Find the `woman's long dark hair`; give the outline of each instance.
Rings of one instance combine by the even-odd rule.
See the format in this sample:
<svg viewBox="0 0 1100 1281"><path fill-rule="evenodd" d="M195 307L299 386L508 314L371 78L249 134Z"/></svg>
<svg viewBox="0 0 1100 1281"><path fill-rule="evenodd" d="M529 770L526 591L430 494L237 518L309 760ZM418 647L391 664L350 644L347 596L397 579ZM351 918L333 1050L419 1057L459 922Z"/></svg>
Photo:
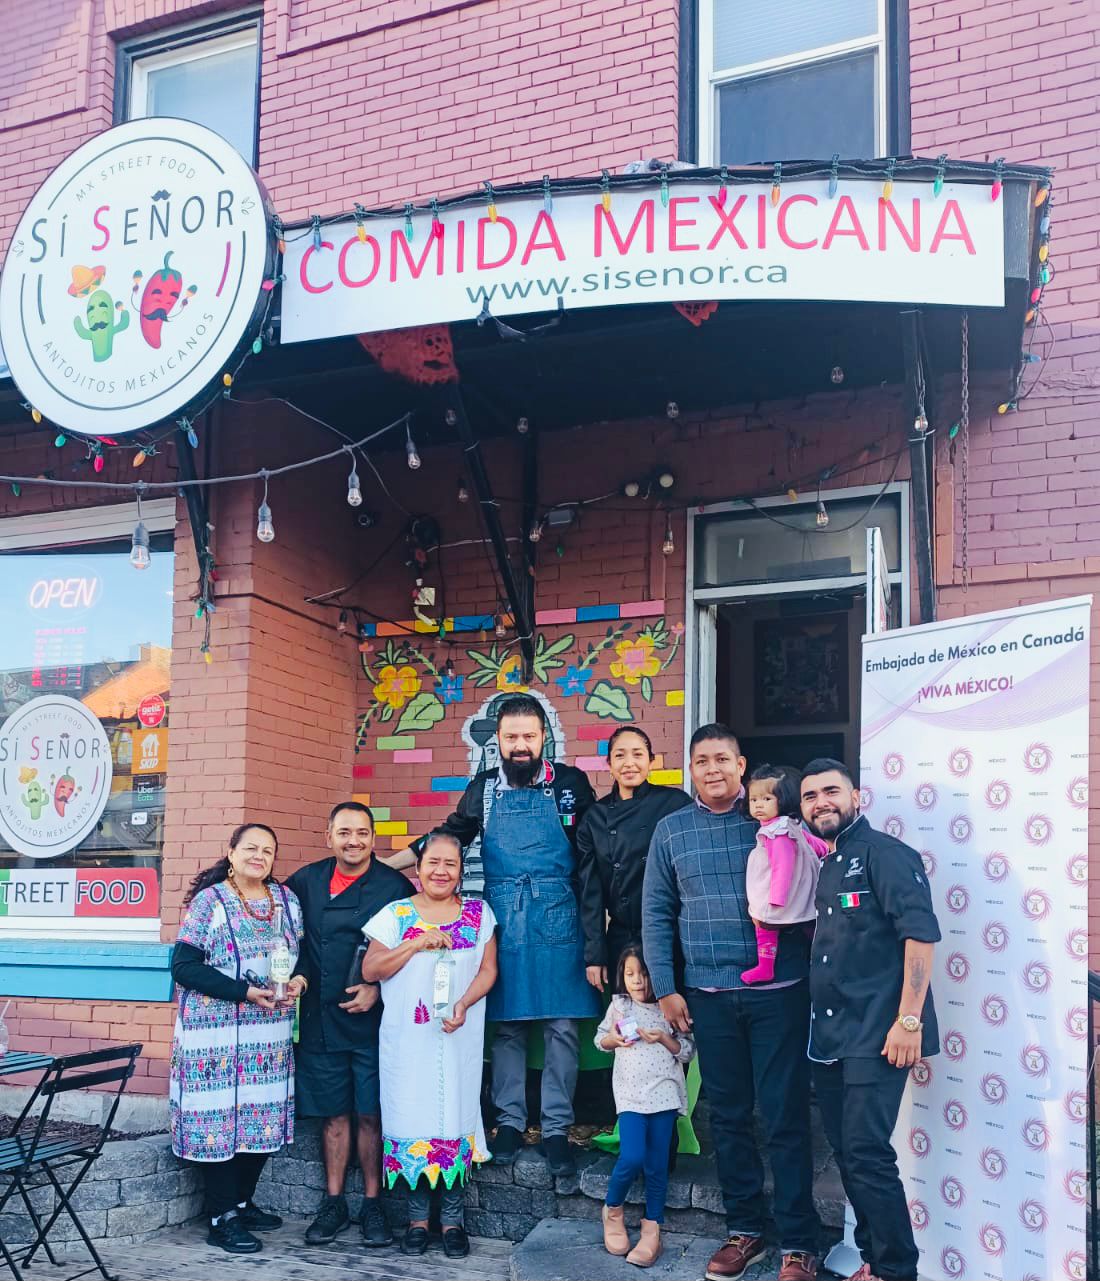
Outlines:
<svg viewBox="0 0 1100 1281"><path fill-rule="evenodd" d="M224 856L213 865L199 872L192 881L183 902L186 908L197 894L210 886L227 880L230 869L230 862L228 856ZM276 832L267 824L260 822L247 822L234 829L229 838L228 844L230 849L236 849L246 831L254 829L263 830L274 839L277 854L278 846L278 838ZM265 883L272 883L275 879L273 870L265 879Z"/></svg>
<svg viewBox="0 0 1100 1281"><path fill-rule="evenodd" d="M628 995L626 986L625 973L625 966L629 959L636 959L643 973L647 986L649 996L653 998L652 980L642 952L641 946L635 943L631 943L624 947L618 959L614 978L613 993L619 995Z"/></svg>

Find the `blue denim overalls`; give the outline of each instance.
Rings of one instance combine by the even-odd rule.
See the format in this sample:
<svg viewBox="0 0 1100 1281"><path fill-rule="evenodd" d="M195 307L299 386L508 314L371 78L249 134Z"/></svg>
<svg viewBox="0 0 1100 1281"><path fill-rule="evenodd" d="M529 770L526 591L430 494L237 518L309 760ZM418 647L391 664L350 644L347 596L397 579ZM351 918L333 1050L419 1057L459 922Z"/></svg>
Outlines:
<svg viewBox="0 0 1100 1281"><path fill-rule="evenodd" d="M507 789L496 787L483 837L484 895L499 922L499 978L487 997L487 1018L499 1021L595 1017L600 1013L597 992L586 980L582 937L573 879L576 859L560 818L551 785ZM485 787L493 787L496 781L488 779Z"/></svg>

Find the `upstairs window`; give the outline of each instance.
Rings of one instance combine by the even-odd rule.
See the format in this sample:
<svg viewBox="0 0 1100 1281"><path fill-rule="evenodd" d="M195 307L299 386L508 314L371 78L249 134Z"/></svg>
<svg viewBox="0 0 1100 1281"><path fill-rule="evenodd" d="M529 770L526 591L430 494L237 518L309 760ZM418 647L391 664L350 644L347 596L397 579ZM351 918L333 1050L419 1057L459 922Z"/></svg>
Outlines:
<svg viewBox="0 0 1100 1281"><path fill-rule="evenodd" d="M185 119L212 129L236 148L251 167L257 164L257 124L259 77L259 22L256 16L248 15L215 24L179 29L119 46L119 92L116 115L118 121L165 115Z"/></svg>
<svg viewBox="0 0 1100 1281"><path fill-rule="evenodd" d="M747 164L781 160L828 159L836 152L843 158L869 158L886 154L886 0L789 0L780 6L768 0L700 0L700 158L702 164Z"/></svg>

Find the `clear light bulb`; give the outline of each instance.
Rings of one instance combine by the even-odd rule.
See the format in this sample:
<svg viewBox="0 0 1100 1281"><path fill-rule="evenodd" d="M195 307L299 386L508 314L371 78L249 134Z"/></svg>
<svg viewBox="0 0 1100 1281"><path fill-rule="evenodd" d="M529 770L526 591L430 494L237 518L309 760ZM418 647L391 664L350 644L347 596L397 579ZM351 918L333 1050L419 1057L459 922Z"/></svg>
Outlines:
<svg viewBox="0 0 1100 1281"><path fill-rule="evenodd" d="M494 633L497 639L503 639L506 635L506 629L502 615L498 613L494 619Z"/></svg>
<svg viewBox="0 0 1100 1281"><path fill-rule="evenodd" d="M407 431L406 450L408 467L412 470L420 469L421 464L421 459L417 451L416 445L411 436L411 433Z"/></svg>
<svg viewBox="0 0 1100 1281"><path fill-rule="evenodd" d="M666 406L666 414L668 418L674 420L678 418L680 413L680 410L677 402L670 400Z"/></svg>
<svg viewBox="0 0 1100 1281"><path fill-rule="evenodd" d="M342 635L347 633L348 629L348 612L345 610L341 610L339 616L336 630Z"/></svg>
<svg viewBox="0 0 1100 1281"><path fill-rule="evenodd" d="M830 518L824 502L820 499L817 504L816 516L815 518L817 528L822 529L826 528L829 524Z"/></svg>
<svg viewBox="0 0 1100 1281"><path fill-rule="evenodd" d="M663 471L658 477L658 484L663 489L671 489L675 483L675 477L670 471Z"/></svg>
<svg viewBox="0 0 1100 1281"><path fill-rule="evenodd" d="M640 492L640 484L636 481L629 481L624 484L623 491L625 497L634 498L638 496Z"/></svg>
<svg viewBox="0 0 1100 1281"><path fill-rule="evenodd" d="M276 536L270 507L266 501L258 507L256 536L260 542L271 543Z"/></svg>
<svg viewBox="0 0 1100 1281"><path fill-rule="evenodd" d="M670 519L666 522L666 527L662 549L662 554L666 556L671 556L675 551L675 543Z"/></svg>
<svg viewBox="0 0 1100 1281"><path fill-rule="evenodd" d="M461 503L467 503L470 497L468 489L464 482L460 479L458 483L457 494L457 500Z"/></svg>
<svg viewBox="0 0 1100 1281"><path fill-rule="evenodd" d="M542 536L542 525L540 521L536 519L533 523L529 533L529 540L533 543L539 542Z"/></svg>
<svg viewBox="0 0 1100 1281"><path fill-rule="evenodd" d="M529 421L527 417L522 416L517 419L516 428L517 432L522 435L527 433L529 430Z"/></svg>
<svg viewBox="0 0 1100 1281"><path fill-rule="evenodd" d="M151 562L151 556L149 548L149 535L143 521L139 521L133 532L132 545L129 559L132 566L136 569L142 570L148 568Z"/></svg>
<svg viewBox="0 0 1100 1281"><path fill-rule="evenodd" d="M353 466L348 478L347 502L349 506L356 507L360 506L363 501L359 477L353 463Z"/></svg>
<svg viewBox="0 0 1100 1281"><path fill-rule="evenodd" d="M843 383L845 378L845 372L841 366L835 365L832 369L830 375L831 382L835 385L839 385Z"/></svg>

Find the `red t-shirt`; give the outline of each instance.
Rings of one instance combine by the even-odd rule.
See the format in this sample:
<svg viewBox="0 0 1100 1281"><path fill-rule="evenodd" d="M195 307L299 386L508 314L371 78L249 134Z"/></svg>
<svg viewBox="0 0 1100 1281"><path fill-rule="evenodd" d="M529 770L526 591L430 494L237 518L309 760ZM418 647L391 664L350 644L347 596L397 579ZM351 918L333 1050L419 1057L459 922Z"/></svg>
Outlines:
<svg viewBox="0 0 1100 1281"><path fill-rule="evenodd" d="M336 897L347 889L365 873L367 868L349 875L341 872L338 865L334 865L329 887L331 897Z"/></svg>

